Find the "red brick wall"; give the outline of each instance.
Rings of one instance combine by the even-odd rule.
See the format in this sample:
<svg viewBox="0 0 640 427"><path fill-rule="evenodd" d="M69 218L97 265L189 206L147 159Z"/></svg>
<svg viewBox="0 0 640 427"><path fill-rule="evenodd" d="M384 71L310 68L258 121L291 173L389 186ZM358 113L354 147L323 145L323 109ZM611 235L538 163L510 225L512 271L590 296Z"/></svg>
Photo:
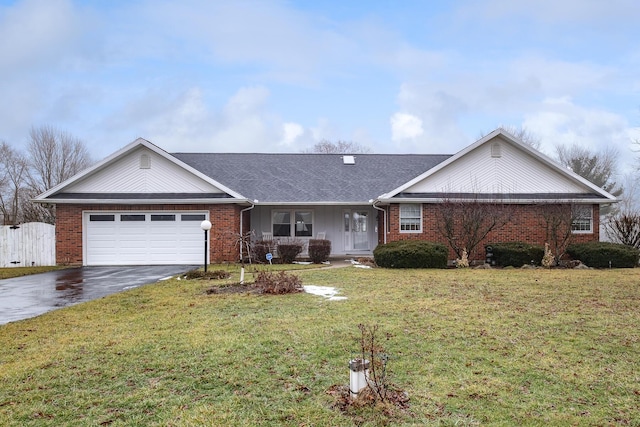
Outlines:
<svg viewBox="0 0 640 427"><path fill-rule="evenodd" d="M484 259L484 245L493 242L499 242L520 241L528 243L544 245L546 238L546 234L542 217L542 205L512 205L514 210L510 222L503 227L492 231L485 240L480 243L476 249L476 259ZM422 223L423 231L415 233L401 233L399 223L399 204L389 205L389 232L387 236L387 242L402 240L425 240L442 243L448 246L448 244L438 231L436 223L437 204L422 204L423 219ZM599 226L600 222L598 205L593 205L593 233L585 234L572 234L571 243L579 243L599 240ZM453 259L457 258L455 252L450 248L449 258Z"/></svg>
<svg viewBox="0 0 640 427"><path fill-rule="evenodd" d="M55 230L56 236L56 260L57 264L82 265L82 242L82 214L83 206L75 205L56 205L56 226Z"/></svg>
<svg viewBox="0 0 640 427"><path fill-rule="evenodd" d="M56 207L56 262L60 264L81 265L83 261L82 238L83 233L82 226L82 212L87 210L102 211L159 211L170 210L187 211L192 210L196 211L208 210L212 227L210 234L210 262L233 262L239 260L238 249L235 242L236 237L239 233L240 206L232 205L207 205L203 204L183 205L73 205L61 204Z"/></svg>
<svg viewBox="0 0 640 427"><path fill-rule="evenodd" d="M210 236L210 258L211 262L233 262L239 260L239 248L237 242L240 231L240 215L241 207L234 205L214 205L209 206L210 218L212 225Z"/></svg>

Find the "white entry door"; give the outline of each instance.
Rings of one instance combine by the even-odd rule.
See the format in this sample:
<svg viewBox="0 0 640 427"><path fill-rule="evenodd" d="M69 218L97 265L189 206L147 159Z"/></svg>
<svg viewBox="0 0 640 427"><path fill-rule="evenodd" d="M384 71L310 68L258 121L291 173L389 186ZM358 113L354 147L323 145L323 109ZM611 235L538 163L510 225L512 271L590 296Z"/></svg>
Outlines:
<svg viewBox="0 0 640 427"><path fill-rule="evenodd" d="M343 212L344 216L344 245L346 251L365 251L369 250L369 240L368 235L369 227L368 223L369 219L369 214L367 211L351 210L346 210Z"/></svg>

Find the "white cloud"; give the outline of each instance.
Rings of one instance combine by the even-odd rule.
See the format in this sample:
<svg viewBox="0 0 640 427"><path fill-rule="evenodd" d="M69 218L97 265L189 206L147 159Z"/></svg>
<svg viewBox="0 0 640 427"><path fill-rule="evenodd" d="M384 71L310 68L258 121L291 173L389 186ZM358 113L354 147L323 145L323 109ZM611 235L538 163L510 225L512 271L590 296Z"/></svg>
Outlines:
<svg viewBox="0 0 640 427"><path fill-rule="evenodd" d="M326 117L321 117L317 119L317 124L310 129L312 135L313 141L318 142L325 140L332 141L340 139L339 137L340 133L333 123Z"/></svg>
<svg viewBox="0 0 640 427"><path fill-rule="evenodd" d="M284 146L289 148L294 147L298 140L304 133L304 128L300 124L289 122L282 124L283 137L280 143L281 146Z"/></svg>
<svg viewBox="0 0 640 427"><path fill-rule="evenodd" d="M291 122L286 122L270 111L269 104L270 91L263 86L242 87L229 98L225 105L219 110L212 109L207 103L204 91L199 87L193 87L163 103L153 103L151 99L159 100L154 93L153 98L144 98L128 109L129 113L124 115L127 119L135 115L143 136L169 151L247 152L261 152L298 151L307 133L302 125ZM140 108L149 103L153 104L153 108ZM116 123L125 128L133 124Z"/></svg>
<svg viewBox="0 0 640 427"><path fill-rule="evenodd" d="M620 172L629 172L633 165L633 157L629 156L631 143L638 130L631 127L625 117L600 109L583 107L574 103L572 99L568 97L545 99L537 108L524 116L523 126L531 130L542 139L541 150L553 157L556 152L555 147L559 145L569 146L575 144L585 147L592 151L597 151L607 148L615 148L619 154L619 166Z"/></svg>
<svg viewBox="0 0 640 427"><path fill-rule="evenodd" d="M410 114L404 113L395 113L390 119L392 135L392 140L395 142L401 141L407 139L414 139L422 135L424 132L422 125L422 120L419 118Z"/></svg>
<svg viewBox="0 0 640 427"><path fill-rule="evenodd" d="M244 116L258 114L265 106L270 94L268 88L261 86L241 87L230 99L224 109L225 115L231 120L237 119Z"/></svg>

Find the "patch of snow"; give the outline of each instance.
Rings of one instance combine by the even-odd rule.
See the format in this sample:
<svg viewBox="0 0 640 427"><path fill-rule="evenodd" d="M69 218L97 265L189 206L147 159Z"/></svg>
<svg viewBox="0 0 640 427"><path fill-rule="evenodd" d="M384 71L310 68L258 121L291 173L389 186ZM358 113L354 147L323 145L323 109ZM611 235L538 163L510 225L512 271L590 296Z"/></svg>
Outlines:
<svg viewBox="0 0 640 427"><path fill-rule="evenodd" d="M353 267L369 269L371 268L371 266L359 264L358 262L358 264L354 264Z"/></svg>
<svg viewBox="0 0 640 427"><path fill-rule="evenodd" d="M332 287L325 286L305 285L303 287L306 293L309 293L315 295L321 296L333 301L340 300L344 300L348 297L340 296L336 295L340 292L336 288Z"/></svg>
<svg viewBox="0 0 640 427"><path fill-rule="evenodd" d="M293 264L308 265L312 264L312 262L302 261L293 261Z"/></svg>

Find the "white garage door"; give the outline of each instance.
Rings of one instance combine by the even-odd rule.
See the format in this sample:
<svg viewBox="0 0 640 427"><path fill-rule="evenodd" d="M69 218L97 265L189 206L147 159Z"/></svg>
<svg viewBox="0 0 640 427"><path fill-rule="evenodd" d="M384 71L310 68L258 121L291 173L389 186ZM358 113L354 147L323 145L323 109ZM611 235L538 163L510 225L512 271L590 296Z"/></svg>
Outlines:
<svg viewBox="0 0 640 427"><path fill-rule="evenodd" d="M85 265L137 265L172 264L202 264L204 256L204 233L200 227L201 221L209 218L206 212L84 212L84 221Z"/></svg>

